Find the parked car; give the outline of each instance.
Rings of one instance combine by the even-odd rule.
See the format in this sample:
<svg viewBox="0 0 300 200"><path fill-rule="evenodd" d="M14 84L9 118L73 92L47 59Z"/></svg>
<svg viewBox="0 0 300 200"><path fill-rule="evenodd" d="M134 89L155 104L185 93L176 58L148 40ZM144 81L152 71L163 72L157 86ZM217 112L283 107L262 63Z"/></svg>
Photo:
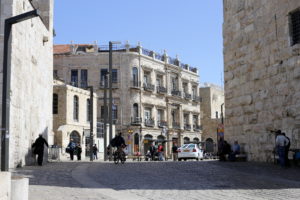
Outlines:
<svg viewBox="0 0 300 200"><path fill-rule="evenodd" d="M199 144L185 144L178 148L178 160L181 161L182 159L185 160L190 159L203 160L203 150L197 145Z"/></svg>

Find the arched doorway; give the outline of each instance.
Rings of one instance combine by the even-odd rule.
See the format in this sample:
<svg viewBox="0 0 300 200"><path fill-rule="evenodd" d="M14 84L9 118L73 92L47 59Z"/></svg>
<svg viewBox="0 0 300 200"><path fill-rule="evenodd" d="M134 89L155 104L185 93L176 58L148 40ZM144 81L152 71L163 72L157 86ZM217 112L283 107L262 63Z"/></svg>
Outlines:
<svg viewBox="0 0 300 200"><path fill-rule="evenodd" d="M140 134L136 133L134 135L134 152L139 152L139 135Z"/></svg>
<svg viewBox="0 0 300 200"><path fill-rule="evenodd" d="M207 152L214 152L214 150L213 139L209 138L207 138L205 144L206 153Z"/></svg>
<svg viewBox="0 0 300 200"><path fill-rule="evenodd" d="M70 141L72 139L75 144L79 144L77 143L81 144L81 139L80 134L76 131L72 131L70 135Z"/></svg>
<svg viewBox="0 0 300 200"><path fill-rule="evenodd" d="M148 134L144 136L144 156L150 148L151 145L153 141L153 136L149 134Z"/></svg>
<svg viewBox="0 0 300 200"><path fill-rule="evenodd" d="M190 143L190 138L186 137L184 137L184 144L186 144Z"/></svg>
<svg viewBox="0 0 300 200"><path fill-rule="evenodd" d="M195 137L193 140L194 143L198 144L199 142L199 138Z"/></svg>

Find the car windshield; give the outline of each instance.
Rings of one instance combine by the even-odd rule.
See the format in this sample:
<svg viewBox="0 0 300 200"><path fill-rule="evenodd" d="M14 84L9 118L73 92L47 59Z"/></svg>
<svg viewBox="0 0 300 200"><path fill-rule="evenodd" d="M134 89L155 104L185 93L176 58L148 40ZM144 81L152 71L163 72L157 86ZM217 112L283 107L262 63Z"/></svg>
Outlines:
<svg viewBox="0 0 300 200"><path fill-rule="evenodd" d="M195 148L195 144L190 144L189 143L188 148Z"/></svg>

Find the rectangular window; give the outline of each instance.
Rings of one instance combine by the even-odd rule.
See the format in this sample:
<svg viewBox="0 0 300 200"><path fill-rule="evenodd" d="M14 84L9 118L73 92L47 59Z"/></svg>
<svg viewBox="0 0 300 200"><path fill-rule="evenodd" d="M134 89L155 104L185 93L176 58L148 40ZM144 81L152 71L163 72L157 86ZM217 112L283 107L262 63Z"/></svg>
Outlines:
<svg viewBox="0 0 300 200"><path fill-rule="evenodd" d="M58 71L57 70L53 70L53 77L54 79L58 79Z"/></svg>
<svg viewBox="0 0 300 200"><path fill-rule="evenodd" d="M117 116L118 112L118 106L117 105L113 105L112 108L112 119L114 120L118 118L118 114Z"/></svg>
<svg viewBox="0 0 300 200"><path fill-rule="evenodd" d="M99 138L103 138L104 136L104 124L100 122L97 122L97 137ZM98 146L99 148L99 145Z"/></svg>
<svg viewBox="0 0 300 200"><path fill-rule="evenodd" d="M88 81L88 70L84 69L82 70L81 71L81 87L83 88L87 88L88 84L87 81L88 83L87 79Z"/></svg>
<svg viewBox="0 0 300 200"><path fill-rule="evenodd" d="M118 70L116 69L112 69L112 81L113 83L117 83L118 81Z"/></svg>
<svg viewBox="0 0 300 200"><path fill-rule="evenodd" d="M184 114L184 122L185 124L189 124L189 115L188 114Z"/></svg>
<svg viewBox="0 0 300 200"><path fill-rule="evenodd" d="M58 114L58 95L54 93L53 96L53 114Z"/></svg>
<svg viewBox="0 0 300 200"><path fill-rule="evenodd" d="M145 120L151 119L151 110L149 109L145 109L144 114Z"/></svg>
<svg viewBox="0 0 300 200"><path fill-rule="evenodd" d="M291 41L292 45L294 45L300 43L300 11L299 9L291 13L290 14L290 25Z"/></svg>
<svg viewBox="0 0 300 200"><path fill-rule="evenodd" d="M90 99L87 99L87 121L90 122L91 117L90 116L91 112L90 105Z"/></svg>
<svg viewBox="0 0 300 200"><path fill-rule="evenodd" d="M103 119L104 119L104 106L101 106L101 114L100 118Z"/></svg>
<svg viewBox="0 0 300 200"><path fill-rule="evenodd" d="M77 87L78 87L78 70L71 70L71 85Z"/></svg>
<svg viewBox="0 0 300 200"><path fill-rule="evenodd" d="M197 115L193 115L193 123L194 127L196 125L198 125L198 116Z"/></svg>
<svg viewBox="0 0 300 200"><path fill-rule="evenodd" d="M108 69L101 69L100 74L100 79L101 85L105 86L104 85L104 82L105 76L108 72ZM107 85L108 87L108 84Z"/></svg>

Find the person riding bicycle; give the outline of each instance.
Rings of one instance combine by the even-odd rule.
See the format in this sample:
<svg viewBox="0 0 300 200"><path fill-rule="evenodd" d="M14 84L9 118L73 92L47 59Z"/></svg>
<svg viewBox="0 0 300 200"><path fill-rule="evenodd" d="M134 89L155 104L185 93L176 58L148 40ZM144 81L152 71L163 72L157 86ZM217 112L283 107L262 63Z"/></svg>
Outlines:
<svg viewBox="0 0 300 200"><path fill-rule="evenodd" d="M117 147L117 151L119 152L123 152L123 148L126 147L125 141L123 137L122 138L122 134L120 131L117 136L113 139L112 144L113 142L113 146Z"/></svg>

